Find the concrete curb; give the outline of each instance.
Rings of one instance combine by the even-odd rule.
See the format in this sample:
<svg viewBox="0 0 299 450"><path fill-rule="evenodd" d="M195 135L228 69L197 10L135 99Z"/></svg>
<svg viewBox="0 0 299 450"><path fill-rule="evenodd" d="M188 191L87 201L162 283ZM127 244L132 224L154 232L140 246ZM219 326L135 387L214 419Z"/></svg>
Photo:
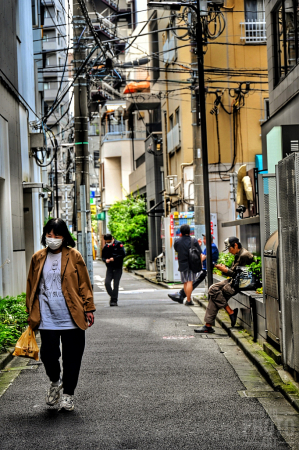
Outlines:
<svg viewBox="0 0 299 450"><path fill-rule="evenodd" d="M4 369L7 364L14 358L13 354L14 350L14 347L10 347L12 348L9 348L9 351L3 354L0 354L0 370Z"/></svg>
<svg viewBox="0 0 299 450"><path fill-rule="evenodd" d="M124 269L130 273L134 273L133 274L141 277L150 282L154 284L159 285L167 289L180 289L184 286L181 284L177 284L169 286L168 284L164 282L158 281L154 278L147 277L145 274L139 272L142 272L140 271Z"/></svg>
<svg viewBox="0 0 299 450"><path fill-rule="evenodd" d="M289 373L283 370L282 366L277 364L264 350L259 344L252 341L252 337L241 327L232 329L228 316L224 310L220 310L216 319L221 326L242 350L249 359L257 368L271 386L277 391L281 392L284 396L299 413L299 385L294 381ZM193 298L200 306L206 309L208 302L195 295Z"/></svg>

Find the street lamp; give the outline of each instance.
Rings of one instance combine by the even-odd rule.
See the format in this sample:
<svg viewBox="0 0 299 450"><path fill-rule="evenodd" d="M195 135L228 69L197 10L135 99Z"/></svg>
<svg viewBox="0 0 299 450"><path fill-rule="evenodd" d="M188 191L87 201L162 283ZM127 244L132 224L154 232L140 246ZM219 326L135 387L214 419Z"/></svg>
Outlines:
<svg viewBox="0 0 299 450"><path fill-rule="evenodd" d="M201 123L201 146L202 168L203 181L204 201L204 212L206 236L207 276L208 274L208 286L213 285L212 262L211 235L210 230L210 207L209 184L208 159L207 136L206 117L205 96L204 73L204 65L203 60L204 56L203 52L202 29L201 16L207 13L200 9L200 0L196 0L196 5L191 3L169 2L148 2L148 8L165 9L176 11L180 10L182 6L190 8L196 13L197 19L197 31L196 36L198 73L199 107ZM194 151L194 159L199 159L200 155L195 148ZM202 2L205 6L206 6L206 2Z"/></svg>

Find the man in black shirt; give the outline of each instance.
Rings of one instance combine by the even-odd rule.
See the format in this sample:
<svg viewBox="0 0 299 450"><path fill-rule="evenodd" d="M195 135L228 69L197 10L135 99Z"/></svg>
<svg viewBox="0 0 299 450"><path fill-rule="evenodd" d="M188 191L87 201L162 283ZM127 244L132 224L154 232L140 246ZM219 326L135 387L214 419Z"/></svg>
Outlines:
<svg viewBox="0 0 299 450"><path fill-rule="evenodd" d="M125 256L125 252L123 244L119 241L115 240L111 234L104 235L105 245L102 252L102 259L106 264L107 269L106 273L105 284L106 290L110 298L110 306L118 306L118 294L119 284L122 274L123 260ZM113 290L111 285L113 279Z"/></svg>
<svg viewBox="0 0 299 450"><path fill-rule="evenodd" d="M184 302L184 304L189 306L194 304L191 299L191 296L193 288L193 283L196 278L196 274L190 270L189 263L189 251L191 247L190 227L186 223L180 227L181 237L175 240L174 244L174 248L178 255L179 270L181 274L181 280L184 285L184 291L187 297L187 298ZM194 245L199 251L201 254L201 248L198 243L198 241L194 238Z"/></svg>

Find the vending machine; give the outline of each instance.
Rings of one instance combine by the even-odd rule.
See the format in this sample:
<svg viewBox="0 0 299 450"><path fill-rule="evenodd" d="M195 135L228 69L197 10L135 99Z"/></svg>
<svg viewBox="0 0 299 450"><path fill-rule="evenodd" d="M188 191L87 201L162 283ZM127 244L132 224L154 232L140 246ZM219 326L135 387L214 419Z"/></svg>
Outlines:
<svg viewBox="0 0 299 450"><path fill-rule="evenodd" d="M162 247L165 254L165 273L164 271L165 280L169 282L181 282L180 273L178 270L178 256L174 249L173 245L176 238L180 237L180 226L187 223L190 227L190 235L197 239L201 238L204 230L201 226L196 226L194 223L194 212L173 212L169 217L163 218L161 226ZM217 233L217 214L211 214L211 233L214 237L214 241L216 245L218 244ZM205 249L203 245L201 249Z"/></svg>

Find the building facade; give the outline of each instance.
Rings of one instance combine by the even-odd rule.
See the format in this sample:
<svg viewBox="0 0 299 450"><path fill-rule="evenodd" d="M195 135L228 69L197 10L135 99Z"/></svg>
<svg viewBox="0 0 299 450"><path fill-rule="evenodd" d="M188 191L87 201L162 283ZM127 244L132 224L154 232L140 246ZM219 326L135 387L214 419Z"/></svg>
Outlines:
<svg viewBox="0 0 299 450"><path fill-rule="evenodd" d="M0 36L1 40L0 59L1 74L0 93L0 213L0 296L19 294L25 290L27 273L32 254L41 248L40 239L42 233L44 192L40 169L30 155L30 124L37 119L36 105L37 101L35 86L35 74L32 26L39 26L33 13L35 4L29 0L6 1L0 19Z"/></svg>

